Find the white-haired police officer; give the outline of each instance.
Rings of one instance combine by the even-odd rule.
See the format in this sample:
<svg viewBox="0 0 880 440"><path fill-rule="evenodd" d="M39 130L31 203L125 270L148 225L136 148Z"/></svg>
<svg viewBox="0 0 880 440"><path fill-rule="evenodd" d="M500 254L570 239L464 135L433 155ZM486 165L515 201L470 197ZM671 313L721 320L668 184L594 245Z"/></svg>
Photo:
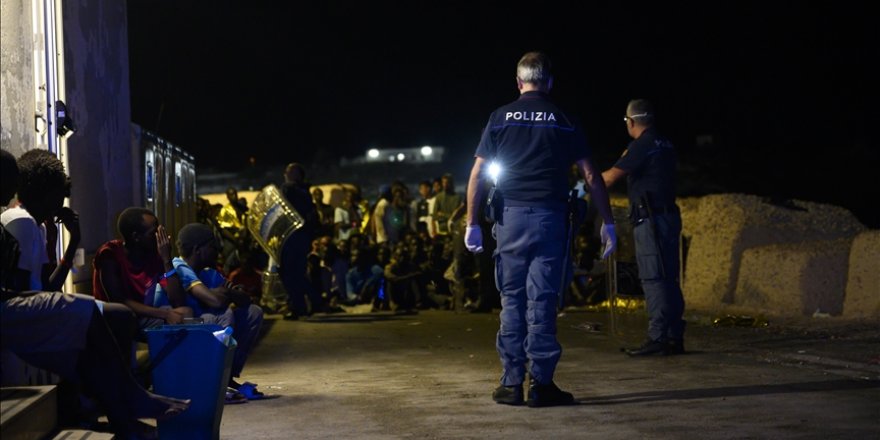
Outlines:
<svg viewBox="0 0 880 440"><path fill-rule="evenodd" d="M679 281L679 240L682 224L679 210L675 203L675 188L674 184L677 158L674 146L654 129L654 111L649 101L637 99L629 102L624 119L628 133L633 139L615 165L601 174L608 187L626 176L637 263L641 285L645 294L647 312L649 316L648 337L643 346L625 351L632 356L679 354L684 353L683 338L686 323L683 319L684 301Z"/></svg>
<svg viewBox="0 0 880 440"><path fill-rule="evenodd" d="M549 58L541 52L528 52L519 61L515 72L520 98L493 111L476 151L467 192L467 226L465 244L471 252L482 252L482 237L479 225L479 209L483 186L479 181L487 174L489 162L499 165L500 169L491 203L496 222L492 230L497 240L496 257L496 283L501 295L501 322L496 343L502 366L500 385L492 395L497 403L516 405L524 403L523 387L527 366L530 379L528 406L565 405L575 403L572 394L560 390L552 380L562 349L556 338L557 299L562 283L564 253L568 251L566 228L569 190L568 173L572 163L576 163L585 175L595 204L604 221L602 236L606 256L613 252L616 242L612 215L604 183L594 164L582 129L548 98L552 83Z"/></svg>

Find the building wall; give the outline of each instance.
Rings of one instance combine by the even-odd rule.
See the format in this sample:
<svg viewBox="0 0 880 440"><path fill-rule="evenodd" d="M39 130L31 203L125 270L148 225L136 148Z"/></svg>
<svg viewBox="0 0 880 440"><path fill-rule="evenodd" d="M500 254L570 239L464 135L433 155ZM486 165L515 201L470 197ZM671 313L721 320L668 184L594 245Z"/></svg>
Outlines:
<svg viewBox="0 0 880 440"><path fill-rule="evenodd" d="M127 14L125 2L77 0L63 2L66 103L78 131L68 139L68 151L69 173L73 182L71 204L80 214L83 236L81 246L85 249L87 257L93 254L102 243L114 237L116 216L127 206L141 205L138 175L135 171L136 156L133 151L129 84ZM89 271L79 271L83 277L90 277Z"/></svg>
<svg viewBox="0 0 880 440"><path fill-rule="evenodd" d="M85 250L87 266L75 271L74 283L86 284L90 277L90 257L101 244L115 235L115 220L119 212L129 206L142 204L137 148L132 141L132 132L129 84L127 18L126 2L72 0L61 2L63 25L64 70L63 74L64 100L77 129L67 140L67 172L73 182L70 204L79 213L82 232L81 247ZM33 36L32 0L0 0L0 99L0 145L17 156L37 146L35 123L34 46L43 43Z"/></svg>
<svg viewBox="0 0 880 440"><path fill-rule="evenodd" d="M35 145L35 114L33 65L33 37L31 0L0 0L0 147L12 153L17 157Z"/></svg>

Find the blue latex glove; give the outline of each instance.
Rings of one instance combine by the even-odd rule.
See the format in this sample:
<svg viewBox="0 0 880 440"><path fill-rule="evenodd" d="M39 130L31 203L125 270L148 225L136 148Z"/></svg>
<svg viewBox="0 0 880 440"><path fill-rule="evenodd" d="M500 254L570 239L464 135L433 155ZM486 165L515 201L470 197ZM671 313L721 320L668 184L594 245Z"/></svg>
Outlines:
<svg viewBox="0 0 880 440"><path fill-rule="evenodd" d="M616 249L617 243L617 239L614 224L603 224L600 231L601 242L604 246L603 259L608 258Z"/></svg>
<svg viewBox="0 0 880 440"><path fill-rule="evenodd" d="M473 225L468 225L466 229L466 233L464 239L466 247L470 252L475 253L480 253L483 251L482 240L482 234L479 226Z"/></svg>

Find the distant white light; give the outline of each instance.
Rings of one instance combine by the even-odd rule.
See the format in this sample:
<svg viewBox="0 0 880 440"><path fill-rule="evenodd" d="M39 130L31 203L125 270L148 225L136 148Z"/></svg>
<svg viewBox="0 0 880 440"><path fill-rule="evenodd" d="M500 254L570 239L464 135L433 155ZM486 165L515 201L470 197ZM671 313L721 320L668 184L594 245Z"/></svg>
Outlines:
<svg viewBox="0 0 880 440"><path fill-rule="evenodd" d="M372 159L378 158L378 157L380 153L378 149L373 148L373 149L368 150L368 152L367 153L369 158L374 158Z"/></svg>
<svg viewBox="0 0 880 440"><path fill-rule="evenodd" d="M395 161L395 157L394 155L390 155L389 154L388 159L390 162L394 162Z"/></svg>
<svg viewBox="0 0 880 440"><path fill-rule="evenodd" d="M421 154L424 156L431 156L433 152L432 147L428 146L423 146L421 149Z"/></svg>
<svg viewBox="0 0 880 440"><path fill-rule="evenodd" d="M501 168L499 164L495 162L491 162L488 167L488 173L489 177L493 180L493 182L497 184L497 181L499 176L501 172Z"/></svg>
<svg viewBox="0 0 880 440"><path fill-rule="evenodd" d="M403 161L405 159L405 155L402 153L398 153L397 156L397 160L399 161Z"/></svg>

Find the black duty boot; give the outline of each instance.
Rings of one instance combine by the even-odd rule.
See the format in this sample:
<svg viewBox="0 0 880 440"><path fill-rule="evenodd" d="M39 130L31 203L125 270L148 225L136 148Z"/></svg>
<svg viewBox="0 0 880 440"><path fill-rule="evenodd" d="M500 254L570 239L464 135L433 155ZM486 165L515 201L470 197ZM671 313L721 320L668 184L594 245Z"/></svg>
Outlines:
<svg viewBox="0 0 880 440"><path fill-rule="evenodd" d="M653 356L657 355L662 356L668 354L668 346L666 342L652 340L648 340L639 347L632 349L627 349L626 352L629 356Z"/></svg>
<svg viewBox="0 0 880 440"><path fill-rule="evenodd" d="M670 340L667 344L667 355L677 355L686 354L685 350L683 340Z"/></svg>
<svg viewBox="0 0 880 440"><path fill-rule="evenodd" d="M509 386L501 385L494 390L493 395L493 399L496 403L510 405L521 405L524 403L522 383L521 385Z"/></svg>
<svg viewBox="0 0 880 440"><path fill-rule="evenodd" d="M546 384L539 384L534 378L530 378L528 398L527 406L532 407L543 407L569 405L576 404L573 395L558 388L554 382Z"/></svg>

